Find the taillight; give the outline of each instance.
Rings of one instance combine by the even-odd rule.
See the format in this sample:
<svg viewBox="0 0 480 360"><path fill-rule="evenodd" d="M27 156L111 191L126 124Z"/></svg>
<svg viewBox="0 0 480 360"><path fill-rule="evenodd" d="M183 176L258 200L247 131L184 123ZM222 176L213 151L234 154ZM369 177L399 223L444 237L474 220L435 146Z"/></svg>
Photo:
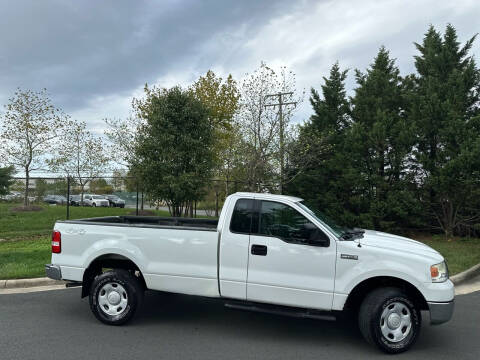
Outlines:
<svg viewBox="0 0 480 360"><path fill-rule="evenodd" d="M61 253L61 234L60 232L55 230L52 234L52 253Z"/></svg>

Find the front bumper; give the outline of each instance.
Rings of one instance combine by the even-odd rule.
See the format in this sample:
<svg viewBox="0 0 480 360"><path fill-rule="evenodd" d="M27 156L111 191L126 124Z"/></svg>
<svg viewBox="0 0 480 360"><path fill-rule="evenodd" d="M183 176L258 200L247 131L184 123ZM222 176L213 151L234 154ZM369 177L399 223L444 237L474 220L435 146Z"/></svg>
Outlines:
<svg viewBox="0 0 480 360"><path fill-rule="evenodd" d="M436 325L444 323L450 320L452 317L454 309L454 300L447 302L428 302L429 309L430 313L430 322L432 325Z"/></svg>
<svg viewBox="0 0 480 360"><path fill-rule="evenodd" d="M45 267L45 269L47 277L56 280L61 280L62 278L61 270L60 266L51 264L46 264Z"/></svg>

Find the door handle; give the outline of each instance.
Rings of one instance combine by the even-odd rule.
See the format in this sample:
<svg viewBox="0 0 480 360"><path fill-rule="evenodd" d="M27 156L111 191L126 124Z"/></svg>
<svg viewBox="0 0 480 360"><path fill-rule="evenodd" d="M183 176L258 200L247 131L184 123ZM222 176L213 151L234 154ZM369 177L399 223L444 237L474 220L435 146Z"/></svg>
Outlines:
<svg viewBox="0 0 480 360"><path fill-rule="evenodd" d="M266 256L267 254L267 246L263 245L252 245L251 250L251 254L253 255Z"/></svg>

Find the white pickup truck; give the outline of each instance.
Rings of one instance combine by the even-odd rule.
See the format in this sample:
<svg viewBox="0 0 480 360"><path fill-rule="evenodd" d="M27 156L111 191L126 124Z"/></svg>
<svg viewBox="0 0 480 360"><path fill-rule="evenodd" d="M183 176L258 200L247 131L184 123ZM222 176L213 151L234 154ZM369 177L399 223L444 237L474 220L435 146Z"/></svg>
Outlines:
<svg viewBox="0 0 480 360"><path fill-rule="evenodd" d="M344 311L357 316L360 329L366 339L388 353L402 352L412 346L421 331L421 310L429 311L431 324L444 323L451 318L454 306L454 286L449 279L447 266L443 257L433 249L417 241L377 231L342 228L306 206L299 198L280 195L245 193L235 193L226 199L219 220L151 217L120 216L61 221L55 224L52 239L52 264L45 265L48 277L82 283L82 297L89 296L91 310L100 321L115 325L122 324L131 319L141 302L146 289L180 293L221 299L228 307L323 319L332 318Z"/></svg>

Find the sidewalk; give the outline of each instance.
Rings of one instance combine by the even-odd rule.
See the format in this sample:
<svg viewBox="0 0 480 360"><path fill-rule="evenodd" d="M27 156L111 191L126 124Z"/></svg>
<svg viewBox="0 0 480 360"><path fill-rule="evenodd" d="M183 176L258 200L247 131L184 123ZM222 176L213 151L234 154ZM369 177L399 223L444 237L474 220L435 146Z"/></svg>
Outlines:
<svg viewBox="0 0 480 360"><path fill-rule="evenodd" d="M477 276L462 283L463 284L457 285L455 287L455 294L457 295L461 295L466 294L477 291L480 291L480 275L477 275Z"/></svg>

